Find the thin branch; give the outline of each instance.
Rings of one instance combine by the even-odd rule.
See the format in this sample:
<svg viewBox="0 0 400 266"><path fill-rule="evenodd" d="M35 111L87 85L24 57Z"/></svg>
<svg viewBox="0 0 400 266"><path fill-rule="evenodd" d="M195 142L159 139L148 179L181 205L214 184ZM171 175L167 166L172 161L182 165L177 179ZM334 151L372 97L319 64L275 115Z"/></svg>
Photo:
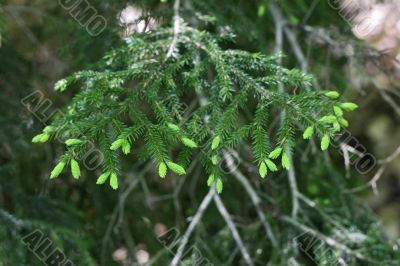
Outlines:
<svg viewBox="0 0 400 266"><path fill-rule="evenodd" d="M107 226L106 231L102 240L101 257L101 265L105 265L105 261L106 249L110 239L113 228L118 228L122 223L124 219L124 213L125 203L127 198L130 194L137 186L142 179L145 174L151 166L153 164L149 163L143 169L138 175L133 177L127 188L121 193L117 203L114 209L109 222Z"/></svg>
<svg viewBox="0 0 400 266"><path fill-rule="evenodd" d="M23 220L20 219L16 217L7 211L3 209L0 208L0 216L4 218L6 220L12 223L17 229L21 228L24 224Z"/></svg>
<svg viewBox="0 0 400 266"><path fill-rule="evenodd" d="M391 155L384 159L379 160L378 163L381 164L388 164L395 160L400 154L400 145Z"/></svg>
<svg viewBox="0 0 400 266"><path fill-rule="evenodd" d="M214 193L214 201L218 210L223 217L228 226L237 245L247 265L254 266L254 264L251 259L251 258L238 232L235 225L230 216L228 212L220 198L218 194Z"/></svg>
<svg viewBox="0 0 400 266"><path fill-rule="evenodd" d="M223 155L226 161L227 166L233 176L242 184L253 203L255 207L260 220L265 230L267 236L270 240L273 247L277 247L277 241L275 236L274 235L270 225L266 219L265 216L264 212L262 210L260 205L261 201L255 190L253 188L250 183L247 179L238 169L234 167L232 163L233 159L231 155L227 152L223 152L225 153Z"/></svg>
<svg viewBox="0 0 400 266"><path fill-rule="evenodd" d="M273 4L272 3L269 7L270 10L275 23L275 52L280 53L282 52L283 48L283 30L285 21L283 20L282 16L279 16L279 14L277 10L277 7ZM280 56L277 61L277 64L281 65L282 63L282 59Z"/></svg>
<svg viewBox="0 0 400 266"><path fill-rule="evenodd" d="M284 27L286 22L277 6L271 3L269 7L275 23L275 33L276 37L275 41L276 43L275 48L276 52L282 52L283 48L283 33ZM295 174L294 170L292 157L290 152L286 151L288 155L291 166L288 173L288 178L292 195L292 218L296 218L299 211L298 191L297 186ZM284 92L284 87L282 83L279 83L279 91ZM282 60L283 59L279 58L277 63L280 65L282 64ZM284 117L284 113L282 113L282 118Z"/></svg>
<svg viewBox="0 0 400 266"><path fill-rule="evenodd" d="M384 89L377 88L382 97L392 108L396 113L399 117L400 115L400 108L394 100L388 95Z"/></svg>
<svg viewBox="0 0 400 266"><path fill-rule="evenodd" d="M298 197L299 194L297 185L293 162L291 154L287 151L290 163L290 168L288 172L288 175L289 183L292 195L292 217L295 218L297 217L300 207Z"/></svg>
<svg viewBox="0 0 400 266"><path fill-rule="evenodd" d="M301 24L305 25L308 21L311 16L315 10L316 7L320 1L321 0L314 0L312 4L310 6L306 14L303 18Z"/></svg>
<svg viewBox="0 0 400 266"><path fill-rule="evenodd" d="M180 242L178 247L177 252L174 257L170 264L170 266L177 266L179 263L184 253L185 248L187 244L192 233L201 220L206 210L211 202L212 198L216 195L215 187L214 185L210 187L210 189L208 193L203 199L196 213L190 223Z"/></svg>
<svg viewBox="0 0 400 266"><path fill-rule="evenodd" d="M124 191L119 198L118 204L119 208L119 216L118 220L117 227L123 222L124 218L125 203L127 198L134 189L143 178L144 175L154 166L150 162L145 165L143 170L136 176L133 176L131 181L128 186Z"/></svg>
<svg viewBox="0 0 400 266"><path fill-rule="evenodd" d="M346 189L345 193L353 193L361 191L368 188L369 187L371 187L375 195L379 194L378 188L377 186L378 182L383 175L383 174L386 169L386 165L390 163L396 159L400 154L400 145L391 155L384 159L378 160L378 164L382 165L382 167L381 167L367 184L347 190Z"/></svg>
<svg viewBox="0 0 400 266"><path fill-rule="evenodd" d="M181 19L179 14L180 0L175 0L174 5L174 34L173 39L166 56L166 59L170 58L172 56L177 44L180 32L180 23Z"/></svg>
<svg viewBox="0 0 400 266"><path fill-rule="evenodd" d="M326 221L326 222L331 224L339 231L343 234L343 236L352 241L350 237L347 236L351 234L351 233L347 228L341 225L338 221L322 210L318 207L317 203L310 199L306 196L300 193L299 195L299 199L305 203L307 205L318 212Z"/></svg>
<svg viewBox="0 0 400 266"><path fill-rule="evenodd" d="M26 35L30 41L34 44L38 46L40 45L40 42L37 37L36 37L28 26L26 22L21 18L20 14L14 9L8 8L10 9L3 9L6 11L14 18L16 23L22 30Z"/></svg>
<svg viewBox="0 0 400 266"><path fill-rule="evenodd" d="M353 193L361 191L370 187L373 189L374 194L378 194L377 184L380 179L382 176L385 170L385 166L382 166L368 183L364 185L350 189L344 191L344 193Z"/></svg>
<svg viewBox="0 0 400 266"><path fill-rule="evenodd" d="M349 153L355 154L356 155L360 158L364 156L364 154L360 152L353 147L343 142L344 143L340 143L340 148L343 153L343 155L346 171L346 177L349 178L350 176L350 157Z"/></svg>
<svg viewBox="0 0 400 266"><path fill-rule="evenodd" d="M306 73L308 70L308 61L293 31L288 27L287 28L288 23L287 19L283 15L281 11L277 5L273 3L269 4L269 9L271 13L275 23L275 25L279 27L276 31L277 33L279 29L280 34L276 36L276 52L282 52L283 34L284 33L295 56L299 65L301 70ZM313 80L313 84L316 89L320 89L320 86L317 80Z"/></svg>
<svg viewBox="0 0 400 266"><path fill-rule="evenodd" d="M319 231L312 229L312 228L298 222L298 221L287 216L280 216L279 219L290 224L305 233L309 233L315 236L326 243L329 246L338 250L342 251L355 257L361 260L379 264L377 261L371 259L366 257L359 252L355 251L354 251L345 245L340 243L334 239L319 232Z"/></svg>
<svg viewBox="0 0 400 266"><path fill-rule="evenodd" d="M308 67L307 61L295 36L293 32L287 27L286 28L287 22L287 21L282 14L281 10L276 5L272 3L269 7L271 13L275 22L276 26L282 28L278 31L282 31L286 36L297 60L300 65L301 70L305 72L307 71ZM276 39L277 48L281 48L277 51L279 52L283 51L282 50L282 33L280 33L280 35L275 36L281 40Z"/></svg>

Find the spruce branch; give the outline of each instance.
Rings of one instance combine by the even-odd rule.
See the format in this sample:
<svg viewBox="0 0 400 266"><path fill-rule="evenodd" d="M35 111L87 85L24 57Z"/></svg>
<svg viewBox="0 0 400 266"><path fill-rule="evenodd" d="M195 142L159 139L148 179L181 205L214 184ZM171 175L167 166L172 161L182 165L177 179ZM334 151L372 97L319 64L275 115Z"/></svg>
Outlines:
<svg viewBox="0 0 400 266"><path fill-rule="evenodd" d="M97 182L102 185L109 178L111 187L116 188L120 170L121 150L124 156L132 153L141 159L154 161L162 178L168 175L164 165L173 173L184 175L193 153L198 154L205 173L218 184L218 191L222 190L222 173L218 166L223 149L236 147L252 138L254 155L262 176L277 170L276 164L271 160L280 159L283 168L290 171L292 163L290 156L296 142L298 128L297 124L314 128L312 133L302 134L309 138L314 134L323 139L321 148L326 149L328 141L345 125L344 112L353 110L357 107L350 103L340 103L338 95L331 92L300 90L310 85L311 77L297 70L288 70L279 65L281 55L266 56L262 54L236 50L223 49L220 44L226 37L199 30L180 22L179 11L179 0L174 2L174 29L161 27L149 32L135 35L128 38L125 46L108 53L99 64L99 69L80 71L58 82L55 89L63 91L73 86L80 87L81 91L73 98L66 114L55 118L50 127L34 138L32 142L41 143L53 139L57 134L68 137L66 156L83 155L92 143L100 148L104 158L102 175ZM283 119L277 135L270 135L271 129L267 118L275 111L282 114ZM185 114L187 102L195 102L200 92L206 102L200 106L193 105L189 113ZM270 156L270 143L276 143L276 149L283 151L276 156ZM173 49L177 55L168 60L163 60L165 54L169 55ZM295 88L295 92L285 92L282 87ZM178 158L174 158L174 151L178 151ZM77 166L73 172L78 176Z"/></svg>

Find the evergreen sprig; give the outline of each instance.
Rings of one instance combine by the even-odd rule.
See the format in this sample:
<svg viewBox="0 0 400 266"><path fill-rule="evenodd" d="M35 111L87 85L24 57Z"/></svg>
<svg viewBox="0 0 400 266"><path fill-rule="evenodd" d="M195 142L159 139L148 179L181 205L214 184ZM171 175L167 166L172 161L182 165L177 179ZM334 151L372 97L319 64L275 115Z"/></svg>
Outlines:
<svg viewBox="0 0 400 266"><path fill-rule="evenodd" d="M233 36L217 36L205 31L200 31L186 25L182 25L173 57L166 58L174 33L170 28L159 28L149 33L136 34L127 39L126 45L107 54L98 66L98 70L80 71L56 83L55 89L62 92L70 88L81 88L68 107L66 114L55 119L49 128L34 138L32 142L45 142L57 135L67 136L65 157L68 162L72 160L71 168L75 178L80 176L75 158L89 147L88 142L95 143L103 154L103 173L96 182L101 185L109 178L110 184L114 189L118 187L119 163L122 151L125 155L140 149L144 159L151 159L156 163L160 177L164 178L169 170L182 176L193 152L197 152L201 157L200 161L208 175L208 185L216 183L218 192L222 191L222 174L218 165L225 149L230 149L247 143L249 136L261 177L265 177L269 171L277 171L277 165L272 161L280 159L283 169L291 168L287 152L293 150L298 130L305 128L303 139L310 139L314 134L320 136L322 150L327 150L331 137L349 123L343 118L344 111L353 111L357 106L351 103L340 103L338 92L300 90L311 86L312 77L296 69L288 70L274 63L280 55L267 56L259 53L222 49L221 44ZM281 126L275 131L271 130L270 117L283 113ZM63 158L53 172L61 172L65 163ZM278 90L279 83L290 89L287 93ZM179 158L172 158L175 150L180 150ZM246 113L243 106L252 111ZM199 104L203 99L206 104Z"/></svg>

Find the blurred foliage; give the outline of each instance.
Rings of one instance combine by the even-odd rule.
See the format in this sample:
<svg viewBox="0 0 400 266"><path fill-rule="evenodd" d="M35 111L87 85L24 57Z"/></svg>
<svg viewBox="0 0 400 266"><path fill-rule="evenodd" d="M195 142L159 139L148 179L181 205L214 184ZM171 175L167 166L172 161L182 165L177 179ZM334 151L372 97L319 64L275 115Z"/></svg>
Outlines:
<svg viewBox="0 0 400 266"><path fill-rule="evenodd" d="M95 178L101 173L82 170L82 178L76 182L68 172L53 182L47 178L63 151L62 145L45 144L35 148L30 139L45 127L20 101L38 89L52 102L51 110L65 107L79 89L75 88L63 94L55 93L53 88L56 81L76 71L94 68L104 53L122 45L121 34L123 30L118 24L117 15L128 1L89 1L108 22L107 28L98 37L92 37L56 1L42 0L2 0L0 14L2 44L0 51L0 166L0 265L40 265L44 264L22 242L22 238L38 228L76 265L137 265L138 251L149 252L152 265L167 265L173 256L157 239L157 228L177 228L182 235L207 191L201 171L195 167L186 177L173 176L161 181L156 170L141 162L134 163L129 159L122 159L124 181L117 192L106 186L95 186ZM294 163L299 191L317 206L301 200L301 212L296 221L333 239L369 258L365 260L346 252L341 252L323 243L321 248L312 247L309 255L299 251L293 240L305 246L310 238L305 234L307 230L284 220L291 213L292 199L286 172L281 172L271 175L265 180L259 178L257 171L246 164L253 160L245 146L237 148L244 159L240 168L257 191L261 201L260 206L278 239L278 247L274 249L265 235L254 208L244 188L229 175L221 197L237 226L240 234L256 265L264 265L269 262L273 265L326 265L333 253L346 261L347 265L398 265L400 261L398 235L385 235L373 211L380 213L391 203L398 201L398 161L390 165L380 195L369 200L374 211L368 209L353 193L345 193L349 189L366 183L373 176L362 176L352 169L351 178L347 178L342 157L336 150L324 155L303 141L299 141L294 152ZM324 1L279 1L279 5L306 56L309 68L323 90L341 90L347 99L358 98L358 91L353 91L347 78L349 62L356 62L356 68L361 70L366 51L362 44L352 39L349 25ZM215 33L232 32L237 35L235 43L229 42L226 47L270 54L275 51L275 26L269 10L270 1L183 1L181 14L188 23ZM366 97L358 100L361 110L352 115L352 131L368 150L382 158L392 153L399 137L387 138L398 131L398 118L393 118L392 112L371 87L366 87ZM229 229L215 206L211 205L190 240L190 245L196 247L213 265L244 265L243 260ZM165 2L143 0L131 2L169 26L172 22L172 4L170 0ZM283 65L289 68L299 66L292 48L285 41ZM111 256L115 250L127 248L128 255L122 263ZM349 43L359 49L351 58L343 52ZM398 215L388 224L398 228ZM321 40L321 36L332 38L334 42L328 43ZM322 30L322 36L311 30L307 26ZM188 265L194 265L189 254L185 259ZM381 136L383 122L388 133ZM371 122L366 128L365 121ZM361 195L370 195L363 191Z"/></svg>

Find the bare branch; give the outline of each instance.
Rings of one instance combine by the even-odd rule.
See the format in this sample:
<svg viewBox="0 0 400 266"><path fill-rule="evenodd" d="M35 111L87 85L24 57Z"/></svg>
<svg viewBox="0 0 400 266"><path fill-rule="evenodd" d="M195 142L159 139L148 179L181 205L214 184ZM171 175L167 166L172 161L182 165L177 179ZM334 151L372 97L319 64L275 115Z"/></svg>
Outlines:
<svg viewBox="0 0 400 266"><path fill-rule="evenodd" d="M400 115L400 107L387 93L384 89L377 88L382 97L392 108L396 113L399 117Z"/></svg>
<svg viewBox="0 0 400 266"><path fill-rule="evenodd" d="M247 179L238 169L234 167L232 163L233 159L229 153L228 152L224 152L224 157L227 163L227 166L231 173L242 185L245 189L253 203L255 207L260 220L265 230L267 237L270 239L272 246L277 247L277 241L275 236L274 235L270 225L266 219L265 216L264 212L262 210L260 205L261 201L255 190L253 188L250 183Z"/></svg>
<svg viewBox="0 0 400 266"><path fill-rule="evenodd" d="M390 163L396 159L400 154L400 145L391 155L384 159L378 161L379 164L386 164Z"/></svg>
<svg viewBox="0 0 400 266"><path fill-rule="evenodd" d="M361 191L369 187L373 188L374 194L378 194L377 185L377 183L382 176L385 170L385 168L384 166L380 168L374 176L367 184L354 188L344 191L346 193L353 193Z"/></svg>
<svg viewBox="0 0 400 266"><path fill-rule="evenodd" d="M253 263L249 254L237 230L235 225L230 216L228 212L220 198L218 194L214 193L214 201L216 204L216 206L220 213L223 217L226 222L239 249L247 265L254 266L254 263Z"/></svg>
<svg viewBox="0 0 400 266"><path fill-rule="evenodd" d="M174 34L173 39L166 56L166 59L170 58L172 56L177 44L179 36L180 30L180 23L181 19L179 14L180 0L175 0L174 5Z"/></svg>
<svg viewBox="0 0 400 266"><path fill-rule="evenodd" d="M334 239L323 234L316 230L312 229L312 228L298 222L298 221L287 216L280 216L279 219L292 225L293 226L306 233L309 233L315 236L326 243L329 246L335 249L342 251L355 257L361 260L379 264L378 262L366 257L359 252L358 251L354 251L345 245L340 243Z"/></svg>
<svg viewBox="0 0 400 266"><path fill-rule="evenodd" d="M289 158L290 164L291 165L289 170L288 173L288 178L291 191L292 195L292 217L295 218L297 217L300 207L298 197L299 194L297 185L293 162L291 154L288 151L287 153Z"/></svg>
<svg viewBox="0 0 400 266"><path fill-rule="evenodd" d="M193 231L199 223L204 213L208 207L212 199L216 194L215 190L215 186L211 186L209 191L208 193L203 199L197 211L182 238L179 244L178 250L170 264L170 266L177 266L179 263L183 255L186 246Z"/></svg>

